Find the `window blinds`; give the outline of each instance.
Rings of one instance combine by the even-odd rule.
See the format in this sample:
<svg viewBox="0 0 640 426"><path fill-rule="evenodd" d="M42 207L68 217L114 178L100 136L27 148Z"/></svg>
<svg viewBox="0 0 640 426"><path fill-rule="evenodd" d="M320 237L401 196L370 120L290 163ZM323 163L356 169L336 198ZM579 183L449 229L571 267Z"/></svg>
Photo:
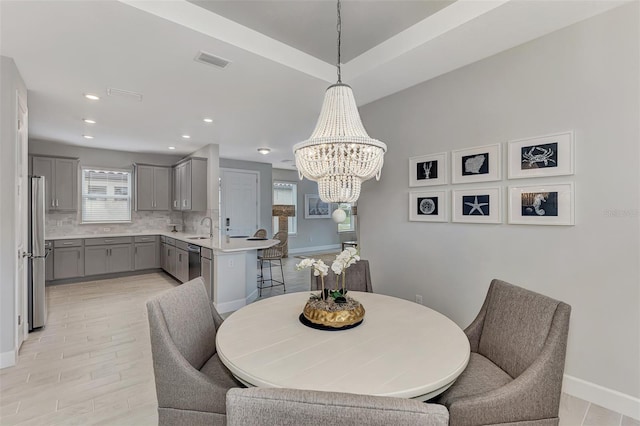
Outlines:
<svg viewBox="0 0 640 426"><path fill-rule="evenodd" d="M127 222L131 221L131 173L127 171L117 171L82 168L82 223L110 222Z"/></svg>

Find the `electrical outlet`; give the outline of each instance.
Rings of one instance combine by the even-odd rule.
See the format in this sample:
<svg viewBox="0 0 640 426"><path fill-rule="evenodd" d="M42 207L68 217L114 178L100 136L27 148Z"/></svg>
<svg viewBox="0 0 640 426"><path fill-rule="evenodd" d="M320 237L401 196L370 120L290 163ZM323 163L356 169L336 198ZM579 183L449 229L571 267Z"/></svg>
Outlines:
<svg viewBox="0 0 640 426"><path fill-rule="evenodd" d="M311 242L312 242L312 237L310 234L308 237L308 241Z"/></svg>
<svg viewBox="0 0 640 426"><path fill-rule="evenodd" d="M234 266L234 261L235 260L231 259L229 260L228 261L228 267L233 268Z"/></svg>
<svg viewBox="0 0 640 426"><path fill-rule="evenodd" d="M56 226L62 226L62 220L57 220L56 222Z"/></svg>
<svg viewBox="0 0 640 426"><path fill-rule="evenodd" d="M421 304L422 306L423 302L423 298L422 295L416 295L415 298L416 303Z"/></svg>

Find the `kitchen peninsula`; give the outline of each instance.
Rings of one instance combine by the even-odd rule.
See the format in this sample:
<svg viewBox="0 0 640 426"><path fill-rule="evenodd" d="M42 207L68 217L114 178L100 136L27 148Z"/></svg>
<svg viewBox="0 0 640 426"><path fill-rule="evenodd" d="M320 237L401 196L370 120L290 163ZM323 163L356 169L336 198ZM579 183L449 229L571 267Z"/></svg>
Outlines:
<svg viewBox="0 0 640 426"><path fill-rule="evenodd" d="M234 311L257 298L256 282L257 270L257 250L267 248L277 244L279 240L253 240L245 238L223 238L221 242L216 238L212 238L180 232L150 231L128 233L72 235L47 238L46 246L51 251L47 260L46 274L48 285L75 281L89 277L102 278L125 275L146 271L162 269L181 282L189 280L189 267L193 269L196 262L202 269L201 273L207 283L209 295L219 313Z"/></svg>

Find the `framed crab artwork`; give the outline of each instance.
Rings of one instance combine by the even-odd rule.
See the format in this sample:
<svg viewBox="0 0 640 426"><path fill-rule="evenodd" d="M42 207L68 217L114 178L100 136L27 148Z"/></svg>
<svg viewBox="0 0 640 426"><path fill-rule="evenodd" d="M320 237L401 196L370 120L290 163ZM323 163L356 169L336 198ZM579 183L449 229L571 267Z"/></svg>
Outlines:
<svg viewBox="0 0 640 426"><path fill-rule="evenodd" d="M574 135L572 131L567 132L510 141L508 145L508 178L511 179L553 176L570 175L574 174Z"/></svg>

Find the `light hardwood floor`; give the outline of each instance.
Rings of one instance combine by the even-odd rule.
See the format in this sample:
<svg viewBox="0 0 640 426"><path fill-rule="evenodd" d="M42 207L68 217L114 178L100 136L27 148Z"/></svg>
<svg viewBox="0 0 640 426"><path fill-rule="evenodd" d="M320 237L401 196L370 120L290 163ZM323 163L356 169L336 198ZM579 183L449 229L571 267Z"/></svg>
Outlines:
<svg viewBox="0 0 640 426"><path fill-rule="evenodd" d="M177 282L162 272L136 276L47 287L48 310L48 325L43 330L31 333L21 348L18 365L0 370L0 425L157 425L156 400L145 303L151 296L176 286ZM564 394L561 406L561 425L574 426L640 426L640 422ZM301 260L293 257L284 260L286 292L309 291L309 271L295 271L295 264ZM283 294L282 286L263 291L263 298Z"/></svg>

